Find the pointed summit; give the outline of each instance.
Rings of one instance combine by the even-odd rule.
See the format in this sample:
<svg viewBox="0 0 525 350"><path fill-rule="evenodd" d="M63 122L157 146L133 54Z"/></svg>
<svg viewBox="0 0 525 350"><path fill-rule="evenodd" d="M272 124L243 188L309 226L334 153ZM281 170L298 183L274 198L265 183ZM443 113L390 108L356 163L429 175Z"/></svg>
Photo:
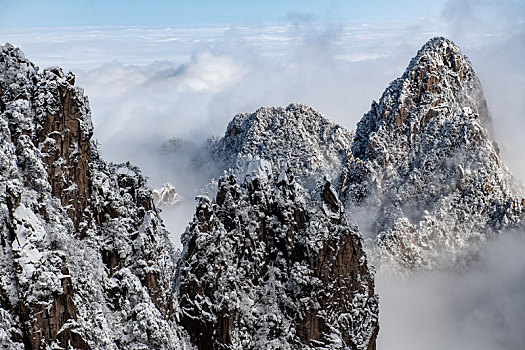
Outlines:
<svg viewBox="0 0 525 350"><path fill-rule="evenodd" d="M369 213L374 213L368 223L361 222L361 227L378 238L378 244L385 254L402 266L435 266L439 260L454 261L469 248L471 242L484 240L487 233L499 231L520 221L522 209L514 179L500 159L498 146L490 136L490 119L480 83L470 63L455 44L444 38L433 38L423 46L411 61L403 76L393 81L358 124L352 148L352 153L348 158L340 179L342 196L350 207L367 207Z"/></svg>
<svg viewBox="0 0 525 350"><path fill-rule="evenodd" d="M443 67L449 69L462 77L463 77L463 73L473 73L473 69L467 59L462 53L459 47L450 40L443 37L434 37L424 44L415 57L411 61L408 67L407 72L411 71L416 66L426 65L436 67Z"/></svg>
<svg viewBox="0 0 525 350"><path fill-rule="evenodd" d="M363 159L370 156L364 153L369 147L370 137L379 130L388 130L398 135L402 134L406 136L408 142L412 145L415 135L422 133L432 119L439 115L454 114L467 107L480 119L483 126L491 132L491 121L483 94L481 84L470 63L457 46L449 40L441 37L437 37L429 40L418 52L416 56L412 59L403 76L393 81L383 94L378 102L374 101L370 110L359 123L356 131L355 140L352 150L355 157Z"/></svg>
<svg viewBox="0 0 525 350"><path fill-rule="evenodd" d="M417 90L413 90L416 103L429 103L439 105L470 107L474 113L478 114L485 127L491 131L492 126L486 102L484 98L481 84L469 60L453 42L443 37L434 37L423 46L409 65L402 79L412 81L406 86L417 87ZM436 99L436 95L443 95ZM455 93L449 94L450 90Z"/></svg>

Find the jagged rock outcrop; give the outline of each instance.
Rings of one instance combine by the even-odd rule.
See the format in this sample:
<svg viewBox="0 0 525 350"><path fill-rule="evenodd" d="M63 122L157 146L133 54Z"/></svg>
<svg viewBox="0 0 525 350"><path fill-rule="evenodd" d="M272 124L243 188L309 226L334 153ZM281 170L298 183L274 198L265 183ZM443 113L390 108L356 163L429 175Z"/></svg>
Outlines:
<svg viewBox="0 0 525 350"><path fill-rule="evenodd" d="M178 203L182 201L183 199L177 192L174 186L170 183L165 183L162 187L153 190L153 200L156 207L162 207L166 208L171 207Z"/></svg>
<svg viewBox="0 0 525 350"><path fill-rule="evenodd" d="M247 170L247 166L255 156L271 162L275 169L280 169L286 165L293 168L299 182L309 190L314 189L321 184L326 176L337 179L343 162L351 146L352 140L352 133L332 122L312 107L294 103L285 108L277 107L262 107L253 113L239 114L235 116L228 126L223 138L216 140L212 140L210 147L214 159L219 164L219 168L237 170L242 176Z"/></svg>
<svg viewBox="0 0 525 350"><path fill-rule="evenodd" d="M444 38L434 38L426 43L411 62L403 76L390 84L379 101L373 103L371 109L358 124L350 155L342 172L340 191L348 206L359 217L365 211L369 228L361 218L361 226L378 238L379 254L401 268L441 266L461 260L469 247L485 239L487 235L519 223L523 208L515 181L499 157L499 148L490 135L491 121L480 83L470 63L455 44Z"/></svg>
<svg viewBox="0 0 525 350"><path fill-rule="evenodd" d="M373 276L368 267L357 228L347 222L339 200L332 186L327 182L320 188L316 198L298 184L290 168L285 168L278 177L274 177L270 161L255 159L247 165L252 170L240 181L232 174L223 176L219 181L218 193L214 201L206 196L199 197L195 217L183 236L184 247L177 273L177 295L180 307L180 322L199 349L272 349L323 348L375 349L375 342L378 331L378 302L374 290Z"/></svg>
<svg viewBox="0 0 525 350"><path fill-rule="evenodd" d="M298 104L292 104L285 108L262 108L251 114L238 114L229 124L223 138L210 141L212 157L218 165L230 173L220 178L215 201L206 196L200 196L195 218L183 236L184 247L177 273L180 322L199 349L315 348L334 347L358 349L374 349L378 328L378 308L372 274L368 266L358 229L347 222L340 200L330 182L331 177L337 179L352 140L352 134L327 119L313 108Z"/></svg>
<svg viewBox="0 0 525 350"><path fill-rule="evenodd" d="M10 349L168 349L184 347L173 320L172 277L174 270L173 254L167 234L153 205L152 195L138 169L128 164L107 164L99 156L96 145L91 141L92 127L88 102L81 89L74 86L74 76L70 73L66 75L58 68L47 69L42 72L24 57L21 51L9 44L0 48L0 271L0 347Z"/></svg>

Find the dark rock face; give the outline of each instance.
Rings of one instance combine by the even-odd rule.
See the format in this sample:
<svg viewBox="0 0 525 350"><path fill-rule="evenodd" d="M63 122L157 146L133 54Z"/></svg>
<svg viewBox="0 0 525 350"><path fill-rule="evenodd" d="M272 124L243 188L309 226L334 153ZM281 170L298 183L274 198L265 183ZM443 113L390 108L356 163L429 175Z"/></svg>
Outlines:
<svg viewBox="0 0 525 350"><path fill-rule="evenodd" d="M0 282L0 347L12 349L100 349L181 348L176 327L171 320L173 305L171 290L174 267L171 246L152 202L152 195L138 169L128 164L106 164L99 156L96 146L91 142L92 128L88 103L81 89L74 86L74 76L70 73L66 75L57 67L40 72L18 49L7 43L0 51L0 268L3 273Z"/></svg>
<svg viewBox="0 0 525 350"><path fill-rule="evenodd" d="M351 211L362 212L364 207L369 220L359 225L378 237L379 254L400 267L421 267L430 268L461 259L465 249L485 239L486 235L519 223L522 210L515 181L501 161L498 147L490 137L491 122L479 80L467 59L451 41L443 38L434 38L424 45L410 64L403 76L395 81L386 89L378 103L374 102L371 109L358 124L350 155L342 172L340 191Z"/></svg>
<svg viewBox="0 0 525 350"><path fill-rule="evenodd" d="M241 184L233 174L221 177L215 202L205 196L200 198L194 220L183 236L184 250L177 273L181 323L199 349L316 348L331 346L353 349L374 349L378 328L378 304L372 275L368 268L357 229L347 223L334 190L329 183L320 189L320 198L329 198L331 204L315 199L295 181L290 170L283 171L278 179L272 176L271 166L256 166L260 173L252 172Z"/></svg>
<svg viewBox="0 0 525 350"><path fill-rule="evenodd" d="M34 107L36 111L36 115L40 117L36 126L36 136L48 176L52 189L52 195L61 199L62 207L68 207L68 213L77 228L85 214L84 210L88 205L90 194L89 180L90 176L89 164L91 151L91 145L90 140L93 129L90 120L86 120L84 116L89 115L89 106L87 100L79 89L74 86L74 76L71 72L65 77L60 69L57 68L45 71L44 76L34 93ZM81 230L87 230L84 226Z"/></svg>
<svg viewBox="0 0 525 350"><path fill-rule="evenodd" d="M88 349L90 348L84 340L74 332L74 328L62 328L66 321L77 318L77 311L73 301L74 291L70 277L65 277L61 281L62 288L53 293L51 306L44 307L37 302L24 303L20 305L21 314L21 318L27 320L25 324L26 330L29 334L26 345L33 349L38 349L45 348L46 344L46 340L56 339L59 346L66 348L69 342L75 349ZM62 272L66 276L70 274L65 266Z"/></svg>

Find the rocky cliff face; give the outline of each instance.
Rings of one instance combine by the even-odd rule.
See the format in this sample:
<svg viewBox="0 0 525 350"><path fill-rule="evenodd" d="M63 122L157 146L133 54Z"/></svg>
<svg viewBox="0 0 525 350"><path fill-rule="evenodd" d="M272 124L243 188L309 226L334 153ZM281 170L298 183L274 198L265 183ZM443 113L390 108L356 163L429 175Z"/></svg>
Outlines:
<svg viewBox="0 0 525 350"><path fill-rule="evenodd" d="M442 266L463 259L468 247L486 239L488 235L518 223L523 210L522 200L515 182L500 158L498 146L490 136L491 122L479 80L468 60L452 42L443 38L434 38L424 45L410 64L402 77L391 83L378 102L373 103L371 109L358 124L350 155L342 172L340 190L350 210L356 213L366 212L367 220L361 220L362 226L377 240L379 255L401 268Z"/></svg>
<svg viewBox="0 0 525 350"><path fill-rule="evenodd" d="M374 291L373 275L368 266L358 229L347 221L339 199L329 179L337 178L351 144L352 134L329 120L312 108L297 104L292 104L285 108L261 108L254 113L237 115L229 124L223 138L210 142L212 156L218 164L230 172L219 179L216 198L199 197L195 218L183 236L184 247L177 273L177 294L180 310L180 322L199 349L317 348L334 347L357 349L374 349L378 330L378 301Z"/></svg>
<svg viewBox="0 0 525 350"><path fill-rule="evenodd" d="M178 271L178 296L181 315L180 322L199 349L322 348L375 349L375 342L378 331L378 304L374 289L373 276L369 270L357 228L347 222L335 191L328 181L320 188L316 198L297 183L291 170L286 167L278 177L273 176L272 165L267 161L257 159L249 163L250 172L239 180L233 175L225 175L220 180L216 198L200 197L195 218L183 236L184 249Z"/></svg>
<svg viewBox="0 0 525 350"><path fill-rule="evenodd" d="M192 347L185 339L187 334L199 348L322 347L330 345L373 350L378 330L378 308L372 274L369 269L357 229L346 221L339 199L327 178L337 176L352 136L307 106L292 105L285 109L262 109L253 115L237 116L228 128L225 138L213 144L214 155L234 170L220 181L216 202L200 197L195 220L185 234L185 250L174 281L175 271L174 254L154 205L155 194L148 189L139 169L129 164L108 164L101 159L91 137L93 131L88 103L81 89L74 86L74 76L54 67L41 72L17 49L8 44L1 48L0 65L0 149L1 241L0 265L4 273L0 281L0 345L10 349L171 349ZM157 200L176 198L176 191L157 191ZM294 180L294 171L302 183L311 186L306 191ZM279 175L270 161L286 169ZM178 318L184 330L174 322ZM238 183L233 173L243 179Z"/></svg>
<svg viewBox="0 0 525 350"><path fill-rule="evenodd" d="M41 71L24 57L20 50L6 43L0 53L0 263L2 274L0 278L0 347L11 349L113 349L176 348L183 347L171 318L173 303L171 291L174 267L171 246L152 202L152 195L138 169L128 164L107 164L99 157L96 146L91 142L92 128L88 103L81 89L74 86L74 76L70 73L65 75L58 67Z"/></svg>

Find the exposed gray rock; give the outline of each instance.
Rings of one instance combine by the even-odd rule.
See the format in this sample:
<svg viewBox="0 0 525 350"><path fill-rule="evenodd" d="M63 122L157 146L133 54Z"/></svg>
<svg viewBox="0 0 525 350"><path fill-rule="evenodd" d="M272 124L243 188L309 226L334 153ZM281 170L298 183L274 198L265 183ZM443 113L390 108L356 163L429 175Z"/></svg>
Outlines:
<svg viewBox="0 0 525 350"><path fill-rule="evenodd" d="M430 268L454 264L465 260L465 256L472 246L484 241L488 235L518 224L523 210L519 188L515 180L501 161L497 145L490 136L491 122L479 80L470 63L455 44L444 38L432 38L416 55L401 78L396 80L386 89L378 103L374 102L371 109L358 124L351 152L342 173L340 191L348 206L365 231L377 239L379 255L399 268L414 267Z"/></svg>
<svg viewBox="0 0 525 350"><path fill-rule="evenodd" d="M271 166L260 166L260 160L254 160L247 167L260 170L251 172L239 182L235 175L225 175L220 179L217 197L213 200L205 196L199 197L197 211L193 221L183 236L184 249L178 269L178 296L181 314L180 322L199 349L271 349L324 348L374 349L378 330L378 301L374 291L373 275L369 269L357 228L347 222L334 190L328 182L320 188L319 199L313 197L296 182L290 169L285 169L277 179L273 174Z"/></svg>

